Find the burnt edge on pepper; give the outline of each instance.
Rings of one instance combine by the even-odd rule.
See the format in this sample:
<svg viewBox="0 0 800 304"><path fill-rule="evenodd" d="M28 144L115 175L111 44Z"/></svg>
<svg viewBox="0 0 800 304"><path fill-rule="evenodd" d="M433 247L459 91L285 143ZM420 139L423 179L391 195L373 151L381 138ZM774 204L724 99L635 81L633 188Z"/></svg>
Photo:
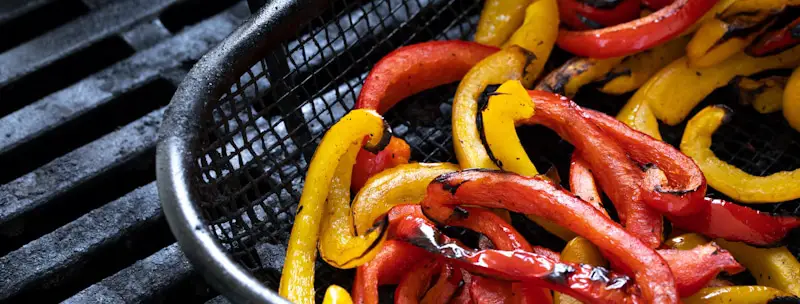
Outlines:
<svg viewBox="0 0 800 304"><path fill-rule="evenodd" d="M377 144L373 146L369 145L363 145L363 149L371 153L376 154L385 149L388 145L393 135L393 132L390 125L384 119L383 123L384 127L383 128L383 132L382 136L380 140Z"/></svg>
<svg viewBox="0 0 800 304"><path fill-rule="evenodd" d="M366 234L368 234L376 229L380 229L380 233L373 243L371 243L361 254L346 261L343 265L347 265L353 261L363 258L373 250L376 249L379 244L381 244L387 233L388 229L389 222L388 217L385 216L370 228L367 230ZM354 224L353 229L357 231Z"/></svg>
<svg viewBox="0 0 800 304"><path fill-rule="evenodd" d="M588 5L595 8L602 9L612 9L616 7L618 5L627 0L578 0L578 2Z"/></svg>
<svg viewBox="0 0 800 304"><path fill-rule="evenodd" d="M763 28L768 27L773 24L775 20L772 15L771 15L756 23L742 23L735 17L742 16L748 16L750 12L743 12L732 16L723 21L726 25L726 31L718 41L712 47L718 46L733 38L744 38L763 29ZM730 22L726 20L731 20Z"/></svg>
<svg viewBox="0 0 800 304"><path fill-rule="evenodd" d="M800 304L800 297L790 296L779 296L774 298L773 298L768 301L767 304Z"/></svg>
<svg viewBox="0 0 800 304"><path fill-rule="evenodd" d="M587 71L591 66L591 64L581 58L576 57L567 61L560 67L554 70L543 79L536 88L538 90L544 91L561 95L566 96L565 87L566 85L574 76L579 75ZM581 61L579 65L577 65L570 69L575 61L572 60L577 60Z"/></svg>
<svg viewBox="0 0 800 304"><path fill-rule="evenodd" d="M576 17L580 20L579 21L591 29L600 29L604 28L604 25L600 24L597 22L586 17L579 13L575 13Z"/></svg>
<svg viewBox="0 0 800 304"><path fill-rule="evenodd" d="M498 160L494 155L488 144L485 134L482 114L484 110L488 109L489 98L492 96L501 95L496 92L500 85L487 85L485 90L480 95L478 101L478 110L476 114L476 127L482 144L487 152L487 154L491 161L497 165L501 170L503 167L502 161ZM453 189L452 193L456 193Z"/></svg>

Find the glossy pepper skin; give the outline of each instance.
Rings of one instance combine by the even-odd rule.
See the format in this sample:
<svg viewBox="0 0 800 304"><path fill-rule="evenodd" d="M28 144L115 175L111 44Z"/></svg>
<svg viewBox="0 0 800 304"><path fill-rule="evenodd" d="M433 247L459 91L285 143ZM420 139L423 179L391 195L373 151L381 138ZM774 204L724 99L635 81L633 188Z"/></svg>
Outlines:
<svg viewBox="0 0 800 304"><path fill-rule="evenodd" d="M736 259L746 267L756 279L757 283L761 285L775 288L794 295L800 297L800 263L797 259L786 247L770 248L756 248L740 242L732 242L717 238L716 242L721 246L733 254Z"/></svg>
<svg viewBox="0 0 800 304"><path fill-rule="evenodd" d="M402 47L395 50L380 60L372 69L365 80L355 106L356 109L371 109L383 114L401 100L419 92L438 86L461 80L470 68L484 58L496 52L497 48L467 41L449 40L451 41L430 41ZM406 162L410 155L410 147L399 138L393 138L390 147L380 152L372 153L364 150L359 154L353 177L353 190L357 192L369 177L385 169Z"/></svg>
<svg viewBox="0 0 800 304"><path fill-rule="evenodd" d="M537 0L532 2L526 9L525 14L525 20L518 30L514 33L504 45L504 49L514 45L522 47L533 54L529 63L525 65L525 72L522 81L527 88L536 80L543 69L555 44L558 35L559 15L556 0Z"/></svg>
<svg viewBox="0 0 800 304"><path fill-rule="evenodd" d="M731 84L735 88L738 98L739 103L744 104L750 104L758 112L764 114L780 111L783 106L784 92L784 88L788 79L782 76L771 76L766 78L756 79L752 79L744 77L739 77L734 79Z"/></svg>
<svg viewBox="0 0 800 304"><path fill-rule="evenodd" d="M800 18L798 18L786 26L778 30L767 33L763 35L754 43L747 48L747 53L753 56L764 56L778 53L800 43Z"/></svg>
<svg viewBox="0 0 800 304"><path fill-rule="evenodd" d="M598 58L607 58L630 55L653 47L676 37L686 30L716 4L718 0L676 0L671 4L648 16L632 21L614 26L596 30L582 31L570 31L562 29L559 33L557 42L559 47L579 56Z"/></svg>
<svg viewBox="0 0 800 304"><path fill-rule="evenodd" d="M576 237L568 242L561 254L561 261L584 264L595 266L607 267L607 261L602 256L602 255L596 246L586 239L581 237ZM554 304L581 304L581 302L567 295L556 292L554 295Z"/></svg>
<svg viewBox="0 0 800 304"><path fill-rule="evenodd" d="M800 299L792 295L773 288L762 286L729 286L725 287L718 287L704 288L692 296L688 297L682 299L685 304L731 303L744 304L759 304L766 303L770 304L787 303L799 303Z"/></svg>
<svg viewBox="0 0 800 304"><path fill-rule="evenodd" d="M476 251L462 246L437 230L435 226L425 218L408 216L393 223L390 234L393 238L405 240L430 252L441 255L474 273L479 273L485 276L544 287L563 292L582 300L593 303L641 303L637 288L628 277L614 274L604 269L583 265L559 262L538 254L520 250L504 251L491 249ZM477 278L473 276L473 282Z"/></svg>
<svg viewBox="0 0 800 304"><path fill-rule="evenodd" d="M607 215L607 212L604 206L593 175L588 163L581 157L579 152L577 152L572 154L570 163L569 176L569 182L570 190L579 198L590 204L601 212ZM576 241L576 243L581 243L581 241ZM582 247L577 245L575 246Z"/></svg>
<svg viewBox="0 0 800 304"><path fill-rule="evenodd" d="M355 197L352 203L352 219L358 235L367 234L377 221L393 207L399 204L406 204L417 203L424 198L426 187L435 177L445 173L454 172L460 168L456 165L449 163L413 163L401 165L386 170L374 176Z"/></svg>
<svg viewBox="0 0 800 304"><path fill-rule="evenodd" d="M800 132L800 68L796 68L787 82L784 90L783 101L783 114L790 126L799 132Z"/></svg>
<svg viewBox="0 0 800 304"><path fill-rule="evenodd" d="M537 85L534 89L554 93L566 96L572 98L582 86L601 79L613 70L612 69L623 61L625 57L617 57L605 59L599 59L579 57L575 57L570 59L557 69L552 71L542 80Z"/></svg>
<svg viewBox="0 0 800 304"><path fill-rule="evenodd" d="M609 7L595 7L590 4L580 0L558 0L558 4L560 19L573 30L587 30L600 28L615 25L633 20L639 17L641 0L620 0L616 1Z"/></svg>
<svg viewBox="0 0 800 304"><path fill-rule="evenodd" d="M437 282L426 292L423 298L420 302L422 304L430 304L447 303L454 297L459 288L462 283L462 278L463 278L461 269L457 268L450 263L443 263Z"/></svg>
<svg viewBox="0 0 800 304"><path fill-rule="evenodd" d="M573 231L595 243L602 249L617 257L636 273L636 279L642 290L643 297L650 302L657 301L661 303L677 303L678 299L672 275L665 261L652 249L596 209L542 177L523 177L515 174L476 170L468 170L442 175L428 186L428 194L421 204L424 212L434 220L443 221L452 216L459 216L454 204L477 205L494 208L505 208L516 212L539 215ZM451 215L446 217L446 210L450 210Z"/></svg>
<svg viewBox="0 0 800 304"><path fill-rule="evenodd" d="M671 4L675 0L642 0L642 3L649 8L657 10L662 8Z"/></svg>
<svg viewBox="0 0 800 304"><path fill-rule="evenodd" d="M525 17L525 8L533 1L529 0L487 0L484 4L475 34L475 41L487 45L499 47L522 25Z"/></svg>
<svg viewBox="0 0 800 304"><path fill-rule="evenodd" d="M301 197L288 245L286 258L281 278L280 295L296 303L313 303L315 294L313 285L317 243L326 200L335 171L343 155L354 145L360 144L365 137L369 137L367 148L380 151L388 142L392 132L379 114L369 110L354 110L347 114L328 131L324 136L310 163L306 176L304 190Z"/></svg>
<svg viewBox="0 0 800 304"><path fill-rule="evenodd" d="M719 159L711 150L712 135L723 123L731 119L732 111L725 106L711 106L702 110L688 122L680 146L682 152L693 158L703 171L709 183L712 187L738 201L748 203L771 203L791 200L800 198L800 169L779 172L766 176L757 176L751 175L734 166Z"/></svg>
<svg viewBox="0 0 800 304"><path fill-rule="evenodd" d="M375 258L363 265L357 268L352 294L354 304L378 304L378 286L398 284L407 271L407 265L412 265L420 261L426 260L430 258L430 254L422 249L402 241L391 240L387 240L383 245Z"/></svg>
<svg viewBox="0 0 800 304"><path fill-rule="evenodd" d="M394 304L418 304L427 291L433 277L441 268L442 262L432 257L425 261L416 261L406 273L396 288L394 297L395 301Z"/></svg>
<svg viewBox="0 0 800 304"><path fill-rule="evenodd" d="M353 304L352 298L348 292L343 288L339 286L335 285L330 285L327 289L323 299L323 304Z"/></svg>
<svg viewBox="0 0 800 304"><path fill-rule="evenodd" d="M653 75L673 61L681 57L685 54L685 48L690 39L689 35L671 40L661 45L656 46L646 52L642 52L626 57L607 74L603 78L604 85L599 89L602 93L618 95L634 91L640 87Z"/></svg>

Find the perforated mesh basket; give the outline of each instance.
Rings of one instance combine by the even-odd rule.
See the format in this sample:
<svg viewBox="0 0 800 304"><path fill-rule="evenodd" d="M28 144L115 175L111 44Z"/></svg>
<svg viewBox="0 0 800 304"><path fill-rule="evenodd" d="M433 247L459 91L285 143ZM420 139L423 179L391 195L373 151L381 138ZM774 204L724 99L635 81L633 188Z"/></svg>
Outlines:
<svg viewBox="0 0 800 304"><path fill-rule="evenodd" d="M430 40L471 38L483 3L474 0L354 1L289 1L270 2L195 66L174 97L162 126L158 152L158 172L159 188L167 218L182 247L194 264L216 288L235 301L282 301L272 290L277 288L288 238L309 160L324 132L353 106L367 72L383 56L400 46ZM734 120L715 134L713 149L719 156L751 173L759 175L800 167L800 136L786 125L780 114L760 115L739 106ZM403 101L386 115L396 135L406 140L412 148L412 160L423 162L454 162L450 122L451 101L456 88L455 84L430 90ZM526 127L520 130L523 144L527 143L534 161L544 168L555 165L564 177L572 147L542 127ZM613 114L621 108L628 96L616 97L604 96L589 87L575 98L579 104ZM352 271L335 270L319 262L316 281L319 295L329 284L352 285ZM683 130L682 126L663 128L665 140L676 145ZM798 203L760 206L769 210L798 213ZM534 231L535 242L557 247L559 242L539 231ZM725 97L716 95L709 98L718 103Z"/></svg>

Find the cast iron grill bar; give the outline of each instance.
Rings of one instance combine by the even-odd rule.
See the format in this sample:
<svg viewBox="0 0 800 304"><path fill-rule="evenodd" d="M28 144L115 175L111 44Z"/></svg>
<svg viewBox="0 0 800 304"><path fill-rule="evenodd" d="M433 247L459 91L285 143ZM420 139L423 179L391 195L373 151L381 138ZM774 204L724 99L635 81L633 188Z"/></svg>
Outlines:
<svg viewBox="0 0 800 304"><path fill-rule="evenodd" d="M58 0L5 0L0 2L0 24L3 24L8 21L16 18L25 14L31 11Z"/></svg>

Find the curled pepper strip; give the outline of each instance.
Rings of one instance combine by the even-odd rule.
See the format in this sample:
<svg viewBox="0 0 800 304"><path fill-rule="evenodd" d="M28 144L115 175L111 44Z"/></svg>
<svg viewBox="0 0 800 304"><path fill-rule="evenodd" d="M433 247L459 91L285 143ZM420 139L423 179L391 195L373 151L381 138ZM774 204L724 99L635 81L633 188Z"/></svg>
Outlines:
<svg viewBox="0 0 800 304"><path fill-rule="evenodd" d="M800 68L796 68L787 82L784 91L782 109L783 107L783 114L790 126L800 132Z"/></svg>
<svg viewBox="0 0 800 304"><path fill-rule="evenodd" d="M475 34L475 41L483 44L500 47L522 24L525 18L525 9L531 2L531 0L487 0L484 4Z"/></svg>
<svg viewBox="0 0 800 304"><path fill-rule="evenodd" d="M391 135L390 129L379 114L369 110L354 110L346 115L325 134L309 165L305 180L305 186L298 207L288 246L280 287L280 295L296 303L314 303L314 290L313 283L317 241L319 237L320 227L326 200L335 171L343 155L355 144L361 143L364 137L369 137L366 147L376 151L382 149L388 142Z"/></svg>
<svg viewBox="0 0 800 304"><path fill-rule="evenodd" d="M429 304L448 303L458 290L463 278L461 270L448 263L443 263L437 282L426 292L423 298L420 302L420 304Z"/></svg>
<svg viewBox="0 0 800 304"><path fill-rule="evenodd" d="M756 80L744 77L737 77L732 82L740 104L750 104L758 112L764 114L780 111L783 105L784 89L787 79L786 77L778 76L773 76Z"/></svg>
<svg viewBox="0 0 800 304"><path fill-rule="evenodd" d="M689 297L683 299L684 304L725 303L750 304L762 304L795 303L800 302L800 298L773 288L762 286L729 286L725 287L718 287L704 288L695 294Z"/></svg>
<svg viewBox="0 0 800 304"><path fill-rule="evenodd" d="M453 208L453 204L477 205L494 208L505 208L516 212L539 215L567 228L588 239L604 250L617 257L636 273L636 280L640 285L643 295L649 302L668 303L678 303L677 294L672 275L665 261L653 250L596 209L573 195L561 189L551 182L540 177L524 177L508 173L468 170L442 175L429 185L427 195L421 204L425 213L436 221L445 221L452 216L458 217L460 212ZM468 260L483 258L493 258L497 254L486 251L487 255L468 255ZM503 260L523 258L523 254L515 251L512 255L506 255ZM565 286L547 286L560 291ZM579 295L569 294L579 299L587 299ZM515 267L514 272L524 269ZM537 260L531 257L529 263ZM446 215L448 209L451 215ZM531 264L530 267L539 268Z"/></svg>
<svg viewBox="0 0 800 304"><path fill-rule="evenodd" d="M634 129L650 136L657 140L662 140L659 128L658 120L646 100L639 99L635 100L631 99L619 112L616 117L619 121L624 123ZM646 90L646 85L639 90Z"/></svg>
<svg viewBox="0 0 800 304"><path fill-rule="evenodd" d="M576 31L560 30L557 42L560 47L579 56L597 58L609 58L630 55L653 47L676 37L686 30L716 4L718 0L677 0L671 4L650 15L633 21L602 29L585 31Z"/></svg>
<svg viewBox="0 0 800 304"><path fill-rule="evenodd" d="M758 40L747 48L747 53L753 56L764 56L778 53L800 43L800 18L798 18L786 26L776 31L768 32L761 36Z"/></svg>
<svg viewBox="0 0 800 304"><path fill-rule="evenodd" d="M768 176L757 176L751 175L734 166L719 159L711 150L712 135L719 128L721 124L731 119L732 112L726 107L719 105L705 108L688 122L680 146L682 152L691 157L700 167L713 188L738 201L748 203L771 203L791 200L800 198L800 169L778 172Z"/></svg>
<svg viewBox="0 0 800 304"><path fill-rule="evenodd" d="M358 304L378 304L378 286L398 284L406 272L408 265L412 265L420 261L430 258L430 254L424 250L408 243L395 240L387 240L383 245L375 258L363 265L357 268L355 279L353 285L353 303Z"/></svg>
<svg viewBox="0 0 800 304"><path fill-rule="evenodd" d="M512 46L488 57L474 66L464 77L460 83L453 101L453 108L452 119L454 148L458 162L462 168L497 168L487 152L481 140L481 136L477 126L477 114L481 95L488 85L500 84L511 79L526 79L527 67L536 56L520 47Z"/></svg>
<svg viewBox="0 0 800 304"><path fill-rule="evenodd" d="M634 94L628 103L639 104L647 104L657 118L669 125L675 125L683 121L695 106L714 90L727 84L736 76L748 76L766 70L782 68L792 68L800 64L800 45L778 54L764 57L751 57L741 52L731 57L723 64L705 68L693 68L689 66L686 57L676 60L653 76L645 85ZM681 90L675 90L675 88L686 88Z"/></svg>
<svg viewBox="0 0 800 304"><path fill-rule="evenodd" d="M461 80L470 68L484 58L496 52L497 48L472 42L452 40L448 41L432 41L401 47L381 59L370 72L365 81L354 108L361 109L371 109L383 114L401 100L427 89ZM410 147L399 138L393 138L389 147L380 152L372 153L366 150L359 153L354 172L352 189L356 191L373 175L385 169L407 162L410 155Z"/></svg>
<svg viewBox="0 0 800 304"><path fill-rule="evenodd" d="M559 15L561 20L575 30L583 30L596 29L615 25L633 20L639 17L640 13L640 0L628 0L602 1L603 4L611 4L606 7L596 7L592 5L591 1L575 0L558 0Z"/></svg>
<svg viewBox="0 0 800 304"><path fill-rule="evenodd" d="M628 277L615 274L601 268L569 263L560 262L538 254L520 250L506 251L489 249L477 251L462 246L437 230L435 226L424 218L407 216L392 224L391 237L407 241L428 251L448 258L465 268L473 272L496 278L540 286L566 293L578 299L594 303L641 303L636 286L631 283ZM472 277L473 283L478 277Z"/></svg>
<svg viewBox="0 0 800 304"><path fill-rule="evenodd" d="M630 92L640 87L653 75L673 61L684 55L686 46L690 38L689 36L684 36L672 40L661 45L656 46L648 51L639 53L626 57L607 74L602 81L605 83L599 90L604 93L618 95Z"/></svg>
<svg viewBox="0 0 800 304"><path fill-rule="evenodd" d="M327 289L323 299L323 304L353 304L352 298L348 292L343 288L337 285L330 285Z"/></svg>
<svg viewBox="0 0 800 304"><path fill-rule="evenodd" d="M441 262L432 257L425 261L416 261L412 267L404 276L399 283L395 291L394 299L396 304L412 304L419 303L424 296L430 285L433 277L440 270L442 266Z"/></svg>
<svg viewBox="0 0 800 304"><path fill-rule="evenodd" d="M525 66L525 70L522 81L525 87L529 87L536 80L543 69L546 62L555 44L558 35L559 15L556 0L534 0L526 9L524 23L520 27L509 39L504 45L505 47L517 45L529 51L533 55L529 61Z"/></svg>
<svg viewBox="0 0 800 304"><path fill-rule="evenodd" d="M800 297L800 263L797 259L786 247L770 248L757 248L741 243L717 239L716 242L721 246L733 254L735 258L747 268L756 279L756 282L760 285L772 287L794 295Z"/></svg>
<svg viewBox="0 0 800 304"><path fill-rule="evenodd" d="M375 222L388 212L393 207L399 204L419 203L424 197L427 185L438 175L456 171L460 168L456 164L444 163L413 163L398 166L384 171L374 176L355 197L352 203L352 214L357 235L364 235L373 227Z"/></svg>
<svg viewBox="0 0 800 304"><path fill-rule="evenodd" d="M592 82L600 79L609 73L612 69L623 61L623 57L619 57L604 59L585 58L581 57L576 57L570 59L557 69L552 71L541 81L537 85L534 89L559 94L572 98L576 94L581 87Z"/></svg>

